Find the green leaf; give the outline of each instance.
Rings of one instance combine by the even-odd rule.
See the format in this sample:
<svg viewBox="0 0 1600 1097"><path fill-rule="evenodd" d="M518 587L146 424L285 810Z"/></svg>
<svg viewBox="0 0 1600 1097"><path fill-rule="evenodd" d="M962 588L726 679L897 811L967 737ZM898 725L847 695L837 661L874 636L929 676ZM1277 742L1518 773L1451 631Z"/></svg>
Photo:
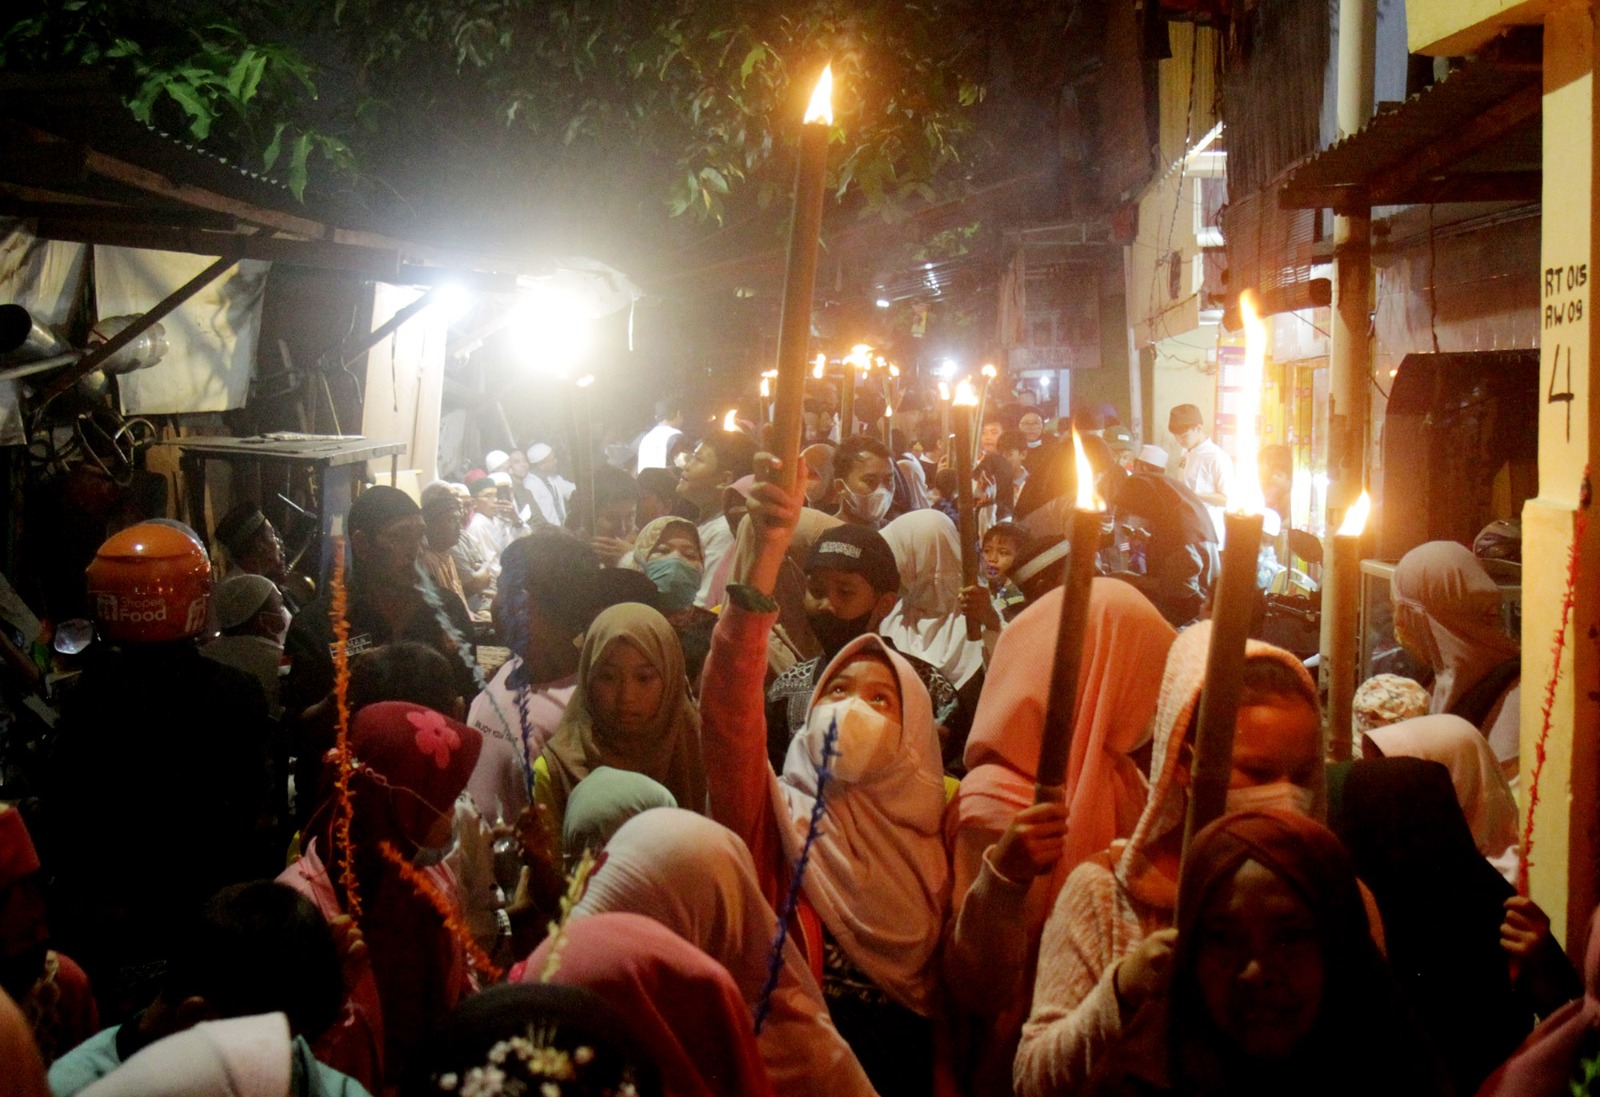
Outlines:
<svg viewBox="0 0 1600 1097"><path fill-rule="evenodd" d="M308 180L308 162L313 140L309 133L302 133L297 138L292 147L288 165L286 182L291 192L297 200L303 201L305 188Z"/></svg>
<svg viewBox="0 0 1600 1097"><path fill-rule="evenodd" d="M288 122L277 122L272 137L263 154L263 171L270 172L275 164L281 152L282 135L288 126Z"/></svg>
<svg viewBox="0 0 1600 1097"><path fill-rule="evenodd" d="M740 69L740 77L741 83L747 81L753 70L767 58L767 48L759 43L747 52Z"/></svg>
<svg viewBox="0 0 1600 1097"><path fill-rule="evenodd" d="M190 131L195 138L203 140L209 136L211 125L215 118L215 114L212 110L189 85L176 81L171 81L162 85L163 90L190 116Z"/></svg>
<svg viewBox="0 0 1600 1097"><path fill-rule="evenodd" d="M714 167L706 166L700 170L699 177L709 189L720 194L729 194L729 187L726 177Z"/></svg>

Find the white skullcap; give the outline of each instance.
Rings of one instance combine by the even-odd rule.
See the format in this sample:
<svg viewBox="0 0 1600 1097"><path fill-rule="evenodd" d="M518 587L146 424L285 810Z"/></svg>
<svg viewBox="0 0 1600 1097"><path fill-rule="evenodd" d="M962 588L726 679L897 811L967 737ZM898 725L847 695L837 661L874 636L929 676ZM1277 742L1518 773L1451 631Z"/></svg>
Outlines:
<svg viewBox="0 0 1600 1097"><path fill-rule="evenodd" d="M527 452L527 457L530 465L536 465L548 459L554 452L551 446L542 442L532 445Z"/></svg>
<svg viewBox="0 0 1600 1097"><path fill-rule="evenodd" d="M498 471L508 465L510 460L509 454L501 450L489 451L485 458L485 471L491 473Z"/></svg>
<svg viewBox="0 0 1600 1097"><path fill-rule="evenodd" d="M229 577L217 586L215 594L215 609L217 624L221 629L230 629L243 624L262 610L271 595L277 588L271 580L256 574L240 574Z"/></svg>
<svg viewBox="0 0 1600 1097"><path fill-rule="evenodd" d="M1168 453L1163 447L1153 444L1145 444L1139 450L1136 459L1140 461L1160 468L1164 470L1169 463L1170 457Z"/></svg>

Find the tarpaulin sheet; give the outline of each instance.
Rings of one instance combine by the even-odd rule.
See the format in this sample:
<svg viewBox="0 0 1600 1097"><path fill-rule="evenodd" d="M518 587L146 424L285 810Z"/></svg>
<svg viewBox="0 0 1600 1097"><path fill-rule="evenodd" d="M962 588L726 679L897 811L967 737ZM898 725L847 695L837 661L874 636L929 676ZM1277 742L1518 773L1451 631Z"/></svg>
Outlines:
<svg viewBox="0 0 1600 1097"><path fill-rule="evenodd" d="M82 287L87 247L81 244L42 240L27 232L18 221L0 220L0 301L16 303L28 309L36 323L61 333L67 324ZM0 445L24 445L26 438L18 404L17 382L4 381L0 383Z"/></svg>
<svg viewBox="0 0 1600 1097"><path fill-rule="evenodd" d="M254 367L268 263L246 259L205 287L161 321L170 350L155 367L120 376L118 383L124 414L164 414L227 411L244 405ZM97 309L100 318L145 313L213 262L211 258L186 254L96 245L94 268Z"/></svg>

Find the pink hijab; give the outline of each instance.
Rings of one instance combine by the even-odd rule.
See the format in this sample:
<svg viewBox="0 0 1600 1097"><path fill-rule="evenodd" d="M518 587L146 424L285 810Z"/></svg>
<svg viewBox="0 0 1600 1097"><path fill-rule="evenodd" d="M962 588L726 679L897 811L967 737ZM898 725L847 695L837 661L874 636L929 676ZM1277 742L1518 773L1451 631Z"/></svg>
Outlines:
<svg viewBox="0 0 1600 1097"><path fill-rule="evenodd" d="M1070 817L1065 850L1052 880L1052 897L1074 867L1132 831L1147 798L1144 778L1127 755L1149 739L1167 654L1177 634L1150 602L1133 587L1116 579L1093 579L1074 715L1076 725L1065 788ZM1030 606L1005 629L997 645L964 755L968 771L957 798L956 824L1003 832L1017 813L1033 802L1035 776L1058 640L1062 593L1058 587Z"/></svg>
<svg viewBox="0 0 1600 1097"><path fill-rule="evenodd" d="M665 1097L773 1097L772 1086L756 1043L751 1016L732 978L723 966L655 920L642 915L617 912L572 919L563 932L566 938L552 982L592 990L633 1024L634 1031L661 1072ZM513 976L524 982L538 982L556 941L548 937Z"/></svg>

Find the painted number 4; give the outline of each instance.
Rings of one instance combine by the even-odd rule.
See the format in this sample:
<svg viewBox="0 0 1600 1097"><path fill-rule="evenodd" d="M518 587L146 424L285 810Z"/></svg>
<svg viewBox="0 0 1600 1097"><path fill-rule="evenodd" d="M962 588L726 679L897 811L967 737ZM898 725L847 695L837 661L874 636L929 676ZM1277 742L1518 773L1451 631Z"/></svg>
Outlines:
<svg viewBox="0 0 1600 1097"><path fill-rule="evenodd" d="M1564 403L1566 407L1566 441L1571 442L1572 408L1575 397L1571 389L1571 347L1566 348L1565 367L1565 390L1560 392L1556 391L1557 374L1561 372L1562 362L1562 347L1557 343L1552 363L1552 371L1546 403Z"/></svg>

